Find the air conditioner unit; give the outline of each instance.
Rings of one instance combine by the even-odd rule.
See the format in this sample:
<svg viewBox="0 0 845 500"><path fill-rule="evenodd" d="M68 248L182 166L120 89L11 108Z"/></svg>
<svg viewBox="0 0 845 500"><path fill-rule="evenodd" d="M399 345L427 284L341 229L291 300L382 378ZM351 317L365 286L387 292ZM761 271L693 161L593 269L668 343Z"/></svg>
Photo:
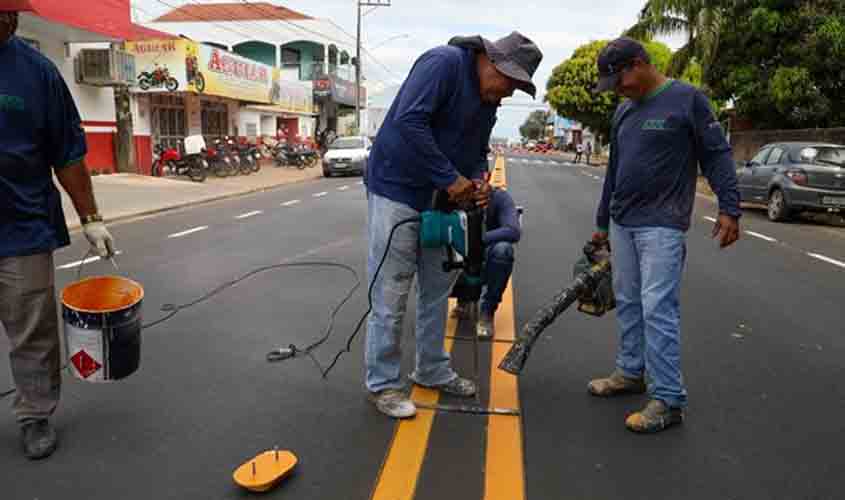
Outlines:
<svg viewBox="0 0 845 500"><path fill-rule="evenodd" d="M75 74L77 83L95 86L109 86L134 85L136 75L134 55L124 51L115 49L81 49L74 62Z"/></svg>

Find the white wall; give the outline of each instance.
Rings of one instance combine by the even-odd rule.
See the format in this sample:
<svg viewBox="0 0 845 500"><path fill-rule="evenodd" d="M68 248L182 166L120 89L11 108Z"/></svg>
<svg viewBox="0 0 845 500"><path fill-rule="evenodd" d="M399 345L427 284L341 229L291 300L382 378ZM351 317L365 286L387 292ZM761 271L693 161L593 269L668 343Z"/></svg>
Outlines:
<svg viewBox="0 0 845 500"><path fill-rule="evenodd" d="M242 136L248 136L249 125L253 125L255 128L255 132L256 136L260 136L262 133L261 124L262 120L260 112L244 108L240 108L239 111L238 126L239 134Z"/></svg>

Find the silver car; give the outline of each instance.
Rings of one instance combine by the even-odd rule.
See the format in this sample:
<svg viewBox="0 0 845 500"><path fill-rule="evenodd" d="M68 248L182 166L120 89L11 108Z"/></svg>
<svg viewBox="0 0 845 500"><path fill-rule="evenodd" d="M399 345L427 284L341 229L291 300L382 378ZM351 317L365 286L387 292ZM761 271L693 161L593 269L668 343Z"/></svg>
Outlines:
<svg viewBox="0 0 845 500"><path fill-rule="evenodd" d="M772 143L762 147L750 162L737 172L738 186L742 202L767 203L769 218L774 221L784 221L801 212L823 212L840 213L845 212L845 146L833 144L801 142Z"/></svg>

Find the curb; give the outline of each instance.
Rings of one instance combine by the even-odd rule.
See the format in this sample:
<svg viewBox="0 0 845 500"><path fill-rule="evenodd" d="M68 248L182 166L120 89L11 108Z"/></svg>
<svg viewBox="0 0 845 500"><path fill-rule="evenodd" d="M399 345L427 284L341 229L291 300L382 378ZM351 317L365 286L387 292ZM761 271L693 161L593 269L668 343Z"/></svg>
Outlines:
<svg viewBox="0 0 845 500"><path fill-rule="evenodd" d="M196 205L200 205L244 196L248 195L272 190L284 186L316 181L322 178L320 175L313 178L300 179L269 186L258 187L242 191L233 192L205 197L155 208L153 209L123 214L112 217L104 216L107 224L115 223L176 210ZM80 222L74 222L67 225L69 231L78 231L82 226Z"/></svg>

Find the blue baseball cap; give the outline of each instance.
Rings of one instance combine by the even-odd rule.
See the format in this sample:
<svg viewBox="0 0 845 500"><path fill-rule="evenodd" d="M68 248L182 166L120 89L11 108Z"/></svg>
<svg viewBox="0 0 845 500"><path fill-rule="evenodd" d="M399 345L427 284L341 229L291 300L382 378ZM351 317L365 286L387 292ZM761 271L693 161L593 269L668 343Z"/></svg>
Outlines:
<svg viewBox="0 0 845 500"><path fill-rule="evenodd" d="M599 79L595 92L600 93L613 90L618 86L622 71L630 65L637 57L647 63L650 63L650 57L642 44L634 39L627 37L621 37L610 42L600 53L597 60Z"/></svg>

